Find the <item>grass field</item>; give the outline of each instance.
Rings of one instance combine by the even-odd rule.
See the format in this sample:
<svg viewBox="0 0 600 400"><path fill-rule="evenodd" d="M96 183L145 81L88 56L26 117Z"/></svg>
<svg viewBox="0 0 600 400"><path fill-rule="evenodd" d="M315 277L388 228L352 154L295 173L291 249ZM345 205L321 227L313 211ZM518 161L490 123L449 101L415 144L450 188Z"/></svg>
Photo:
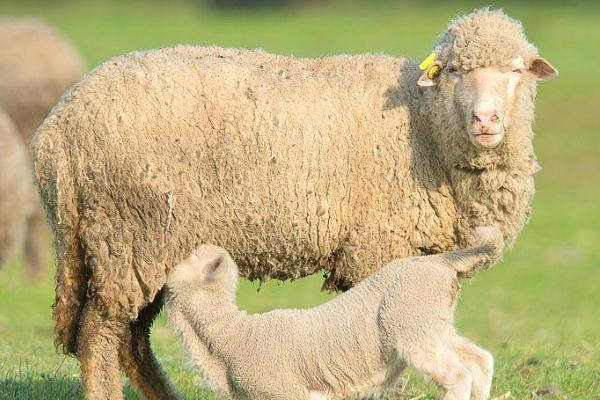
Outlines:
<svg viewBox="0 0 600 400"><path fill-rule="evenodd" d="M600 8L592 3L544 2L500 4L508 13L522 20L531 40L560 71L559 79L539 85L535 148L544 169L536 176L537 189L533 217L514 247L494 269L465 284L457 317L459 329L495 354L497 367L493 390L494 397L511 393L511 399L529 399L545 396L569 399L600 399L600 205L600 126L597 108L600 103L600 53ZM213 12L187 2L13 2L0 2L0 15L39 15L61 28L79 46L90 68L115 55L132 50L167 46L183 43L261 48L279 53L312 56L340 53L379 52L420 58L428 54L437 35L444 29L449 19L482 4L474 2L371 2L345 1L320 7L250 12ZM53 299L52 270L45 281L34 284L25 281L19 259L0 272L0 399L62 399L81 398L77 362L56 354L52 344L51 304ZM322 278L317 276L291 283L270 282L257 293L257 285L244 281L238 298L242 308L255 312L274 308L312 306L329 298L319 291ZM210 399L210 395L198 389L176 338L160 319L153 330L153 344L170 377L188 399ZM397 399L434 399L434 389L409 370ZM127 399L138 398L131 388L126 386Z"/></svg>

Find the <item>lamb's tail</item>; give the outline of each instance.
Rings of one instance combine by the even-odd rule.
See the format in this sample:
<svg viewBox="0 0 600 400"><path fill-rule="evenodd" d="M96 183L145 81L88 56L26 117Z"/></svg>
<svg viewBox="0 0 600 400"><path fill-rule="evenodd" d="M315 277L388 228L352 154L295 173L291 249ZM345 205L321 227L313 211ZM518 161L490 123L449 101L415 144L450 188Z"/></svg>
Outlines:
<svg viewBox="0 0 600 400"><path fill-rule="evenodd" d="M477 227L474 232L477 241L477 245L464 249L446 253L442 255L452 268L456 270L459 277L471 278L477 271L488 268L490 266L501 257L504 246L504 242L502 233L498 227L485 226L487 227Z"/></svg>
<svg viewBox="0 0 600 400"><path fill-rule="evenodd" d="M78 331L78 323L86 295L88 275L85 266L83 252L78 234L79 228L79 218L76 193L75 179L70 167L70 159L66 145L64 121L60 121L52 113L38 129L32 141L32 151L34 166L34 176L48 220L54 235L54 243L57 259L56 288L53 315L55 323L55 345L67 354L75 354Z"/></svg>

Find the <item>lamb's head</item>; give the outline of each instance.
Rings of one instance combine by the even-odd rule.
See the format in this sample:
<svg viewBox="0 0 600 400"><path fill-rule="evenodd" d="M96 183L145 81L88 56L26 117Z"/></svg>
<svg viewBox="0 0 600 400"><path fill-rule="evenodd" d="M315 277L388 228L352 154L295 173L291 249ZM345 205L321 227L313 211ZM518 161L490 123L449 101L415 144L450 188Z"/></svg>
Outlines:
<svg viewBox="0 0 600 400"><path fill-rule="evenodd" d="M531 125L533 118L533 103L535 96L535 81L551 79L557 75L556 69L537 53L537 49L527 41L521 24L498 10L481 9L451 23L447 31L442 34L431 56L420 65L424 71L417 83L423 87L434 109L430 112L435 123L442 127L441 134L450 136L442 139L445 144L455 148L457 153L473 158L480 152L498 152L504 143L511 140L521 142L523 138L514 138L509 135L525 135L531 141L530 132L524 132L522 127L510 128L521 123Z"/></svg>
<svg viewBox="0 0 600 400"><path fill-rule="evenodd" d="M228 298L235 298L238 280L238 269L236 264L227 251L222 248L217 246L204 244L200 246L195 250L185 259L177 265L169 275L167 281L167 288L172 293L191 292L195 294L203 292L213 296L224 296Z"/></svg>

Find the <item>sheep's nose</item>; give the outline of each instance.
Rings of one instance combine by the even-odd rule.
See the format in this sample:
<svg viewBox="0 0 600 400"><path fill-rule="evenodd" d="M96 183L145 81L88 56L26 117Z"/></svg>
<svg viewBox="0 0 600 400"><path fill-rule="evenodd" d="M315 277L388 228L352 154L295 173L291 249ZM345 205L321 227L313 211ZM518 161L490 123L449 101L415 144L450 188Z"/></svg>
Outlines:
<svg viewBox="0 0 600 400"><path fill-rule="evenodd" d="M484 128L488 127L493 124L499 121L498 113L494 110L482 110L480 111L474 111L472 114L473 121L479 124Z"/></svg>

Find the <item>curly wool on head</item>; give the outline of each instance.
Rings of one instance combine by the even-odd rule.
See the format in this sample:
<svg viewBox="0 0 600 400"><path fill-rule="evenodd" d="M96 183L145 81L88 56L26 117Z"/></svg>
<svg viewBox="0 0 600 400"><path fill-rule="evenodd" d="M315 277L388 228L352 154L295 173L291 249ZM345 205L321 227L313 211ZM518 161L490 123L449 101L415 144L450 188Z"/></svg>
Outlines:
<svg viewBox="0 0 600 400"><path fill-rule="evenodd" d="M524 62L532 59L538 55L537 49L526 38L522 24L518 21L508 16L501 10L491 10L486 7L452 21L448 27L447 31L443 33L434 49L438 59L444 63L466 71L486 67L508 67L513 59L524 56Z"/></svg>

